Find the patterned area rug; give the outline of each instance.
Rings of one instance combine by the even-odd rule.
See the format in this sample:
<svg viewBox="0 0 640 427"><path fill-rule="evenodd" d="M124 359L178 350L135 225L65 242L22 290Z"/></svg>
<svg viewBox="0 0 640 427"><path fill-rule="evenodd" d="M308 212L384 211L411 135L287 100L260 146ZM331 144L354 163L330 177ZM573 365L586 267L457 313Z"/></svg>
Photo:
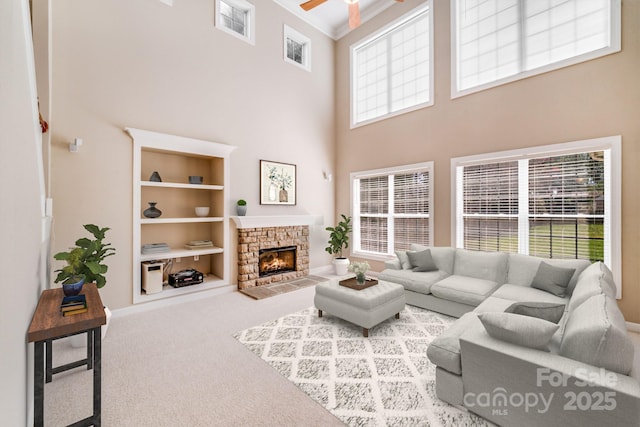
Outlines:
<svg viewBox="0 0 640 427"><path fill-rule="evenodd" d="M399 320L392 318L370 329L369 338L364 338L360 327L327 314L319 319L316 309L312 307L237 333L233 336L316 401L349 426L486 426L491 424L473 414L461 410L437 399L435 392L435 366L426 358L427 345L453 322L454 318L407 305Z"/></svg>

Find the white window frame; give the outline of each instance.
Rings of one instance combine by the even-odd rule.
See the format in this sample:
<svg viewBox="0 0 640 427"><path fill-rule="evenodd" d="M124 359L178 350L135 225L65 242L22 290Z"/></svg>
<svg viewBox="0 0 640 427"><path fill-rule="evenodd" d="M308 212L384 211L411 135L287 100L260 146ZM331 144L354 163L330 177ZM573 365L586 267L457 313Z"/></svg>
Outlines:
<svg viewBox="0 0 640 427"><path fill-rule="evenodd" d="M609 156L610 172L605 178L605 211L610 213L605 218L605 245L604 262L612 271L617 288L617 298L622 298L621 229L621 143L622 139L619 135L579 141L511 150L453 158L451 160L451 244L455 247L464 247L464 223L462 219L463 196L462 191L458 191L461 185L463 167L473 165L516 160L521 161L531 158L550 157L581 152L605 151L605 156ZM519 223L519 253L528 254L528 219ZM520 212L520 216L528 216L528 208L526 212Z"/></svg>
<svg viewBox="0 0 640 427"><path fill-rule="evenodd" d="M294 29L284 24L283 29L283 57L285 62L292 64L305 70L311 72L311 41L310 39ZM287 54L287 42L289 38L303 46L302 59L302 63L299 63L289 58Z"/></svg>
<svg viewBox="0 0 640 427"><path fill-rule="evenodd" d="M390 23L378 31L372 34L350 46L350 96L351 100L350 104L350 129L352 129L389 118L434 105L434 39L433 0L426 0L423 4ZM356 104L355 81L354 76L357 70L355 68L355 55L358 49L378 38L384 36L425 11L428 11L429 29L429 98L426 102L422 103L364 121L356 122Z"/></svg>
<svg viewBox="0 0 640 427"><path fill-rule="evenodd" d="M255 6L251 3L245 0L215 0L215 27L254 46L255 44ZM243 10L247 15L247 21L245 27L245 31L247 34L243 35L225 26L224 20L221 13L220 1L221 1L233 7L234 8Z"/></svg>
<svg viewBox="0 0 640 427"><path fill-rule="evenodd" d="M387 213L382 215L388 218L389 224L387 229L388 237L388 246L386 255L377 252L365 251L361 249L359 235L359 190L356 185L359 179L379 176L412 173L420 171L428 171L429 175L429 214L420 216L429 219L428 231L430 240L426 246L433 246L433 235L434 225L433 216L434 166L434 161L413 164L365 171L353 172L350 175L350 185L351 215L353 220L352 227L352 255L356 257L384 261L395 258L394 245L394 235L393 218L400 217L404 215L393 213L393 204L390 204L390 208ZM393 194L391 185L389 189L389 198Z"/></svg>
<svg viewBox="0 0 640 427"><path fill-rule="evenodd" d="M458 58L457 43L458 37L456 0L452 0L450 17L451 21L451 99L457 98L516 81L598 58L621 51L621 0L611 0L610 31L610 46L569 58L530 70L521 71L515 75L462 90L458 90Z"/></svg>

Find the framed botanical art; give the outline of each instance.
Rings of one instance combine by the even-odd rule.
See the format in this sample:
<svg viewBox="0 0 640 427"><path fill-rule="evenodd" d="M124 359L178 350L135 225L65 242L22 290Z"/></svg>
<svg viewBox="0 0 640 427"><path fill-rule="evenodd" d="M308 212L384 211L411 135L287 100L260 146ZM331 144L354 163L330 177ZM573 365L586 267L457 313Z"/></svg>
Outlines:
<svg viewBox="0 0 640 427"><path fill-rule="evenodd" d="M260 204L267 205L296 205L296 165L270 161L260 160Z"/></svg>

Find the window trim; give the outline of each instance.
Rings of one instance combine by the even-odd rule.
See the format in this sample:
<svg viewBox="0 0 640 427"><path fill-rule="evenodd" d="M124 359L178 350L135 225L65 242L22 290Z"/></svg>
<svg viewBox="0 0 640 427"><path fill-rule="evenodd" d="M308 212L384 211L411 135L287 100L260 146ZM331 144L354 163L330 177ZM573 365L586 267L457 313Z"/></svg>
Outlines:
<svg viewBox="0 0 640 427"><path fill-rule="evenodd" d="M537 157L550 157L579 152L592 151L610 150L610 167L612 172L605 188L605 199L607 194L610 203L609 228L610 234L609 239L610 259L607 263L613 274L617 289L616 296L619 300L622 296L622 287L621 212L621 183L622 179L621 164L621 145L622 139L621 135L611 136L570 142L488 153L452 158L451 163L451 246L458 247L458 240L463 226L459 220L458 206L462 204L462 194L457 193L458 183L461 173L461 167L494 162L514 160L522 160Z"/></svg>
<svg viewBox="0 0 640 427"><path fill-rule="evenodd" d="M349 73L350 95L350 130L373 123L434 105L434 37L433 0L427 0L414 9L391 22L379 30L354 43L350 47L350 69ZM378 38L384 36L395 29L400 25L412 19L425 11L428 11L429 29L429 101L409 107L361 122L355 122L356 100L355 98L354 65L355 54L356 50Z"/></svg>
<svg viewBox="0 0 640 427"><path fill-rule="evenodd" d="M353 233L352 256L357 257L381 261L394 260L395 254L383 254L360 250L356 250L357 247L355 238L356 224L354 212L356 186L356 179L367 178L384 175L389 175L403 173L410 173L426 169L429 173L429 215L428 213L429 224L428 228L429 238L428 246L432 246L434 239L433 235L434 225L434 212L433 208L434 192L434 161L428 161L419 163L379 169L354 172L350 173L350 215L354 218L353 225ZM390 211L387 215L393 217L393 215Z"/></svg>
<svg viewBox="0 0 640 427"><path fill-rule="evenodd" d="M451 32L451 72L450 76L451 92L451 99L454 99L489 89L513 82L560 69L616 53L621 51L621 0L610 0L611 4L611 13L610 17L611 33L611 37L610 46L569 58L543 66L529 70L522 71L514 75L463 90L458 90L458 70L457 63L458 55L457 46L458 34L456 22L457 12L456 6L458 1L453 0L451 4L450 18Z"/></svg>
<svg viewBox="0 0 640 427"><path fill-rule="evenodd" d="M255 45L255 6L246 0L215 0L215 10L214 15L215 27L231 35L252 45ZM222 17L220 3L222 1L235 8L241 9L247 12L247 21L246 25L248 34L244 35L238 33L225 26Z"/></svg>
<svg viewBox="0 0 640 427"><path fill-rule="evenodd" d="M306 71L311 72L311 40L307 37L291 27L285 24L283 26L283 57L285 62L296 66ZM303 63L301 64L291 59L287 55L287 39L291 39L300 44L303 45Z"/></svg>

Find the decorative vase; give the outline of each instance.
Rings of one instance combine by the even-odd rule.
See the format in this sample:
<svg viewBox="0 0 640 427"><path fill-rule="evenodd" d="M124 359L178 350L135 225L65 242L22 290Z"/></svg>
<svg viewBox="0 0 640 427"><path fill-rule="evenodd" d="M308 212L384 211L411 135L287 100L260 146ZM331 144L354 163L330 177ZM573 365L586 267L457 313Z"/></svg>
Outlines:
<svg viewBox="0 0 640 427"><path fill-rule="evenodd" d="M283 189L281 189L279 193L279 201L282 202L288 202L288 194L287 190Z"/></svg>
<svg viewBox="0 0 640 427"><path fill-rule="evenodd" d="M245 205L236 205L237 215L240 216L245 216L247 211L247 206Z"/></svg>
<svg viewBox="0 0 640 427"><path fill-rule="evenodd" d="M143 211L143 215L148 218L155 218L160 217L162 213L159 209L155 207L157 203L158 202L148 202L149 206L150 207Z"/></svg>
<svg viewBox="0 0 640 427"><path fill-rule="evenodd" d="M162 180L158 172L156 171L154 171L151 175L149 179L149 181L154 182L162 182Z"/></svg>
<svg viewBox="0 0 640 427"><path fill-rule="evenodd" d="M356 279L357 283L361 285L365 283L366 279L366 277L365 273L357 273L356 275Z"/></svg>
<svg viewBox="0 0 640 427"><path fill-rule="evenodd" d="M276 201L277 188L274 184L270 184L268 194L269 201Z"/></svg>
<svg viewBox="0 0 640 427"><path fill-rule="evenodd" d="M84 277L80 277L78 282L72 283L67 283L69 284L64 283L62 284L63 294L66 296L73 296L77 295L81 292L85 279Z"/></svg>

